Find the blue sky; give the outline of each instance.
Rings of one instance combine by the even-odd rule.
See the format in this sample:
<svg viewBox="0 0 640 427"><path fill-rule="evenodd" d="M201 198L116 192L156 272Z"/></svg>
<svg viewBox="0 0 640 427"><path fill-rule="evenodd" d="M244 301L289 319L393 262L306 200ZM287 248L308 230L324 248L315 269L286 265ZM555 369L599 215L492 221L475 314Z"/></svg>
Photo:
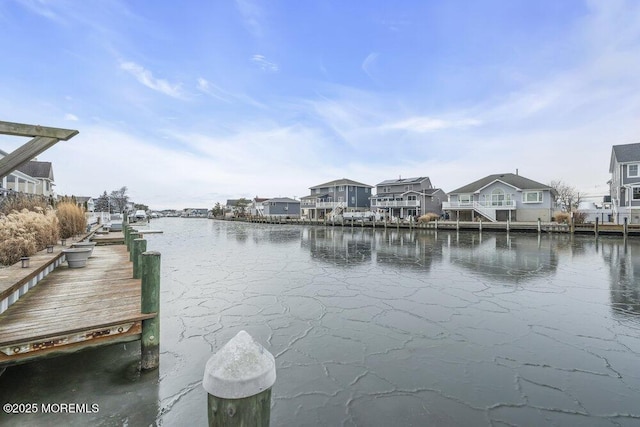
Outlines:
<svg viewBox="0 0 640 427"><path fill-rule="evenodd" d="M53 161L58 194L97 195L126 185L133 200L156 208L210 207L231 197L305 196L310 186L345 177L372 185L393 177L427 176L446 192L492 173L514 172L544 183L560 179L587 194L605 194L611 145L640 142L640 2L619 0L585 1L574 0L400 1L194 1L0 0L0 120L76 129L81 133L40 155L39 160ZM0 150L13 151L24 139L0 138Z"/></svg>

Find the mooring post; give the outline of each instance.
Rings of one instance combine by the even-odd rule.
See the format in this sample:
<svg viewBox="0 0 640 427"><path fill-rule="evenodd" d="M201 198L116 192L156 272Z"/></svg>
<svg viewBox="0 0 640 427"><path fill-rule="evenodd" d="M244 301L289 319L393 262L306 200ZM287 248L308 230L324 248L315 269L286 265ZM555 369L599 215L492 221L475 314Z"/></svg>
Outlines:
<svg viewBox="0 0 640 427"><path fill-rule="evenodd" d="M135 232L130 232L129 235L128 247L129 255L129 261L133 261L133 242L134 240L142 237L141 233Z"/></svg>
<svg viewBox="0 0 640 427"><path fill-rule="evenodd" d="M510 230L510 221L511 220L507 219L506 228L507 234Z"/></svg>
<svg viewBox="0 0 640 427"><path fill-rule="evenodd" d="M573 234L574 234L575 229L575 225L574 214L572 211L570 214L570 233Z"/></svg>
<svg viewBox="0 0 640 427"><path fill-rule="evenodd" d="M626 217L624 217L623 232L624 237L627 237L628 231L628 218Z"/></svg>
<svg viewBox="0 0 640 427"><path fill-rule="evenodd" d="M128 235L127 236L128 230L128 225L123 224L123 228L122 231L124 238L124 244L127 245Z"/></svg>
<svg viewBox="0 0 640 427"><path fill-rule="evenodd" d="M150 319L146 319L142 321L141 355L141 368L144 370L156 369L159 365L160 323L160 253L155 251L148 251L141 254L142 267L141 276L141 313L156 313L156 316Z"/></svg>
<svg viewBox="0 0 640 427"><path fill-rule="evenodd" d="M596 215L594 229L595 237L598 237L599 229L599 219Z"/></svg>
<svg viewBox="0 0 640 427"><path fill-rule="evenodd" d="M207 361L203 379L203 388L208 392L208 426L246 426L267 427L270 423L271 389L276 379L275 358L245 331L241 331L226 344Z"/></svg>
<svg viewBox="0 0 640 427"><path fill-rule="evenodd" d="M147 250L147 242L144 238L133 239L132 253L133 260L133 278L137 279L141 278L141 254Z"/></svg>
<svg viewBox="0 0 640 427"><path fill-rule="evenodd" d="M459 231L459 216L457 216L456 221L456 231Z"/></svg>
<svg viewBox="0 0 640 427"><path fill-rule="evenodd" d="M538 234L541 234L541 220L539 217L537 220L537 230Z"/></svg>
<svg viewBox="0 0 640 427"><path fill-rule="evenodd" d="M481 217L479 220L479 232L482 233L483 222Z"/></svg>

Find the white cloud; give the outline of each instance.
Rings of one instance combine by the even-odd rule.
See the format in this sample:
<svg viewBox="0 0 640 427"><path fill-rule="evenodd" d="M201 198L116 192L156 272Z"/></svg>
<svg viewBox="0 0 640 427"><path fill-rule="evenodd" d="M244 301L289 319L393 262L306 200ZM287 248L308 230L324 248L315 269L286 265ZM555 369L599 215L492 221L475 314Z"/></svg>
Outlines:
<svg viewBox="0 0 640 427"><path fill-rule="evenodd" d="M123 62L119 65L122 70L126 71L136 78L139 82L149 88L169 96L176 98L183 98L183 94L181 88L181 84L172 84L163 79L158 79L153 76L152 72L137 64L132 62Z"/></svg>
<svg viewBox="0 0 640 427"><path fill-rule="evenodd" d="M19 3L24 7L28 9L32 12L48 19L59 23L63 23L64 21L61 16L52 10L47 1L41 0L19 0Z"/></svg>
<svg viewBox="0 0 640 427"><path fill-rule="evenodd" d="M377 52L372 52L366 57L361 66L362 70L373 80L375 81L376 80L372 74L372 69L375 65L376 62L379 55Z"/></svg>
<svg viewBox="0 0 640 427"><path fill-rule="evenodd" d="M197 89L202 92L224 102L230 102L231 95L225 92L225 91L201 77L197 78Z"/></svg>
<svg viewBox="0 0 640 427"><path fill-rule="evenodd" d="M473 126L478 126L482 124L481 120L473 119L447 120L429 117L412 117L407 119L392 123L386 124L380 127L381 129L390 130L402 130L421 133L456 128L461 128Z"/></svg>
<svg viewBox="0 0 640 427"><path fill-rule="evenodd" d="M80 119L75 115L70 113L66 113L64 118L68 121L77 121Z"/></svg>
<svg viewBox="0 0 640 427"><path fill-rule="evenodd" d="M269 61L262 55L256 54L250 59L259 66L263 71L276 72L280 69L279 68L277 64Z"/></svg>

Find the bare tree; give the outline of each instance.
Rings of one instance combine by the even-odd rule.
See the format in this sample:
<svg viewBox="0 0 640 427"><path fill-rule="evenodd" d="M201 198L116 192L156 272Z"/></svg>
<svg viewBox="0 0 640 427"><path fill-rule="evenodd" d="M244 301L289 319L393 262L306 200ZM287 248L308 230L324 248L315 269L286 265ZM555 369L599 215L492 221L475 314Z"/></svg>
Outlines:
<svg viewBox="0 0 640 427"><path fill-rule="evenodd" d="M550 182L549 186L554 189L557 195L557 201L560 206L563 210L570 211L575 210L578 206L581 200L581 195L579 191L574 187L567 184L560 180L554 180Z"/></svg>

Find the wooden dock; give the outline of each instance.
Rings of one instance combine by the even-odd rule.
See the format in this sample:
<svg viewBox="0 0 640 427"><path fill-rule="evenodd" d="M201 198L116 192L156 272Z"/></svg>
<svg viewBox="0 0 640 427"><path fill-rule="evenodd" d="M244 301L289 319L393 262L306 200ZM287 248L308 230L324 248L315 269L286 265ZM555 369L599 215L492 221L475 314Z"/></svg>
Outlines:
<svg viewBox="0 0 640 427"><path fill-rule="evenodd" d="M552 222L510 222L468 221L442 220L423 223L419 222L397 221L367 221L333 220L329 219L315 220L295 218L259 216L261 217L232 218L224 220L268 224L285 224L357 228L427 230L481 231L512 232L537 233L552 233L597 235L640 236L640 224L613 224L609 223L601 224L592 223L571 225Z"/></svg>
<svg viewBox="0 0 640 427"><path fill-rule="evenodd" d="M60 264L4 311L0 316L0 367L22 363L39 358L69 353L87 348L142 339L142 320L155 318L157 313L143 313L141 309L141 279L133 279L133 268L126 245L96 246L85 268L69 268L66 264ZM15 271L10 275L0 277L0 282L16 282ZM48 254L51 260L63 254ZM37 264L37 257L32 257L31 262Z"/></svg>

